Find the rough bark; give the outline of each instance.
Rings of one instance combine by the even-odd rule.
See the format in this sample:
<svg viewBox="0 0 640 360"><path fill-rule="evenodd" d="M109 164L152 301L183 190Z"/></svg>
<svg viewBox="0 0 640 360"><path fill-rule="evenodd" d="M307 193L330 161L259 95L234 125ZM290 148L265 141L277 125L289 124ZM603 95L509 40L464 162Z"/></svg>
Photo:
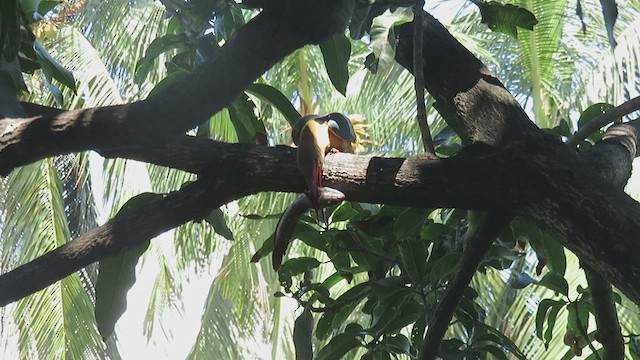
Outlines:
<svg viewBox="0 0 640 360"><path fill-rule="evenodd" d="M596 170L564 144L544 134L534 126L522 109L504 87L473 55L454 39L438 21L426 13L423 26L426 33L423 43L425 62L424 74L426 87L437 101L451 126L460 130L470 143L483 142L506 149L506 162L510 164L509 183L516 187L503 188L510 200L507 208L516 215L527 217L557 237L562 243L636 302L640 299L640 291L632 284L640 280L640 270L633 259L639 255L637 223L640 208L634 200L599 177ZM407 70L412 71L413 23L400 26L396 58ZM616 239L614 245L603 239Z"/></svg>

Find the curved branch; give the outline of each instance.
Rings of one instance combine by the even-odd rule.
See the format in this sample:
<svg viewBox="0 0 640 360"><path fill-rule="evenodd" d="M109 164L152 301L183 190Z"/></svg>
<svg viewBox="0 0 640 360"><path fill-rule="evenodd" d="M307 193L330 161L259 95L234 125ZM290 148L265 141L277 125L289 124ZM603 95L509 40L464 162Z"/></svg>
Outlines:
<svg viewBox="0 0 640 360"><path fill-rule="evenodd" d="M514 141L530 140L536 142L548 140L550 138L540 131L529 119L524 111L499 80L470 52L451 35L442 24L431 15L422 11L422 25L425 35L422 42L424 63L423 70L425 87L436 100L436 109L445 113L448 124L464 140L472 143L481 142L492 145L504 145ZM410 72L414 73L413 51L415 22L410 22L397 27L398 41L395 60Z"/></svg>
<svg viewBox="0 0 640 360"><path fill-rule="evenodd" d="M640 110L640 95L623 103L613 108L608 110L588 123L571 136L566 143L569 147L573 148L577 146L579 142L583 140L591 134L610 123L615 121L635 111Z"/></svg>

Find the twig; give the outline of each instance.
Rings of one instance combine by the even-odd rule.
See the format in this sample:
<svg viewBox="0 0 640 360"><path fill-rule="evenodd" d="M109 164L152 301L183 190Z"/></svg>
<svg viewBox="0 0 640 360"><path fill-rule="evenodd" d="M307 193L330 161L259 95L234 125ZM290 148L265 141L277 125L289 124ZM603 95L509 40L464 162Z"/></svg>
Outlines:
<svg viewBox="0 0 640 360"><path fill-rule="evenodd" d="M422 53L423 32L422 17L424 4L424 0L417 0L414 6L414 40L413 54L415 87L416 99L417 121L422 134L423 146L426 153L435 155L435 151L431 134L426 115L425 99L424 88L425 90L423 68L424 64Z"/></svg>
<svg viewBox="0 0 640 360"><path fill-rule="evenodd" d="M640 110L640 96L638 96L625 102L620 105L610 109L587 124L570 137L566 144L570 147L576 147L580 141L584 140L588 136L598 130L602 127L616 120L637 110Z"/></svg>

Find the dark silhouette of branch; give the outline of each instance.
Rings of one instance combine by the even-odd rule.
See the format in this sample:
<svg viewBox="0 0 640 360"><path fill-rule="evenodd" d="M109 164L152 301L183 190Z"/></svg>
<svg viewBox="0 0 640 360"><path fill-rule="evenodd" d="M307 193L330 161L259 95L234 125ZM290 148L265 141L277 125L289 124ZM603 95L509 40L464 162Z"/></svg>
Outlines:
<svg viewBox="0 0 640 360"><path fill-rule="evenodd" d="M596 131L610 123L615 121L635 111L640 110L640 95L623 103L607 111L603 114L597 117L588 123L571 136L566 143L570 147L574 148L583 140Z"/></svg>
<svg viewBox="0 0 640 360"><path fill-rule="evenodd" d="M436 155L426 113L424 88L423 63L422 46L423 38L422 17L424 4L424 0L416 0L413 13L416 26L414 26L414 52L413 56L414 70L414 82L416 98L417 121L421 132L424 151L428 154Z"/></svg>
<svg viewBox="0 0 640 360"><path fill-rule="evenodd" d="M596 168L600 169L599 174L605 179L609 181L616 187L623 188L631 174L631 161L638 153L638 141L640 121L636 121L612 126L607 131L602 141L600 142L586 154ZM619 322L611 284L599 274L587 266L583 266L592 299L598 332L596 338L603 346L605 360L624 359L624 343ZM623 158L618 161L611 161L617 158Z"/></svg>
<svg viewBox="0 0 640 360"><path fill-rule="evenodd" d="M604 360L624 359L624 341L622 337L621 328L619 323L611 284L595 272L585 267L585 273L592 299L597 327L596 340L603 345L604 353Z"/></svg>
<svg viewBox="0 0 640 360"><path fill-rule="evenodd" d="M419 355L420 360L431 360L436 358L443 337L463 294L474 275L485 254L503 229L514 217L507 212L495 211L490 213L483 219L469 238L465 239L465 248L456 269L455 277L451 282L444 297L437 304Z"/></svg>
<svg viewBox="0 0 640 360"><path fill-rule="evenodd" d="M0 119L0 175L7 175L15 168L49 156L89 150L99 151L137 143L147 143L154 138L166 139L178 136L199 124L228 105L249 85L266 71L293 51L307 44L315 44L346 28L353 6L353 0L332 1L330 5L320 0L309 0L290 3L285 12L264 11L240 28L233 39L224 45L215 59L199 68L190 76L174 84L158 94L142 101L122 105L58 112L50 108L29 105L26 113L40 113L29 119ZM308 26L308 24L322 24L322 26Z"/></svg>

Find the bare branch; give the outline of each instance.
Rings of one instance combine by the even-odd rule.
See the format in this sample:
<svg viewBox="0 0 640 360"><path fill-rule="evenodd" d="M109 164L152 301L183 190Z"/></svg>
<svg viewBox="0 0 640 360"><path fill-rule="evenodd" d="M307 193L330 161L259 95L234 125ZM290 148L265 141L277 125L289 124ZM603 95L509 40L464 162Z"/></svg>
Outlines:
<svg viewBox="0 0 640 360"><path fill-rule="evenodd" d="M421 46L423 37L422 18L424 4L424 0L416 0L413 13L414 13L414 42L413 55L415 87L416 99L417 121L422 135L423 147L426 153L435 155L434 145L426 115L425 98L424 91L423 58L422 53L423 47Z"/></svg>
<svg viewBox="0 0 640 360"><path fill-rule="evenodd" d="M437 304L420 352L420 360L429 360L436 359L442 339L446 331L463 294L474 275L480 263L498 235L514 217L507 213L497 211L488 214L478 225L471 236L465 240L465 248L456 269L455 277L451 282L444 297Z"/></svg>
<svg viewBox="0 0 640 360"><path fill-rule="evenodd" d="M566 143L569 147L573 148L577 146L579 142L580 142L596 131L610 123L615 121L635 111L640 110L640 95L623 103L607 111L603 114L597 117L588 123L571 136Z"/></svg>

